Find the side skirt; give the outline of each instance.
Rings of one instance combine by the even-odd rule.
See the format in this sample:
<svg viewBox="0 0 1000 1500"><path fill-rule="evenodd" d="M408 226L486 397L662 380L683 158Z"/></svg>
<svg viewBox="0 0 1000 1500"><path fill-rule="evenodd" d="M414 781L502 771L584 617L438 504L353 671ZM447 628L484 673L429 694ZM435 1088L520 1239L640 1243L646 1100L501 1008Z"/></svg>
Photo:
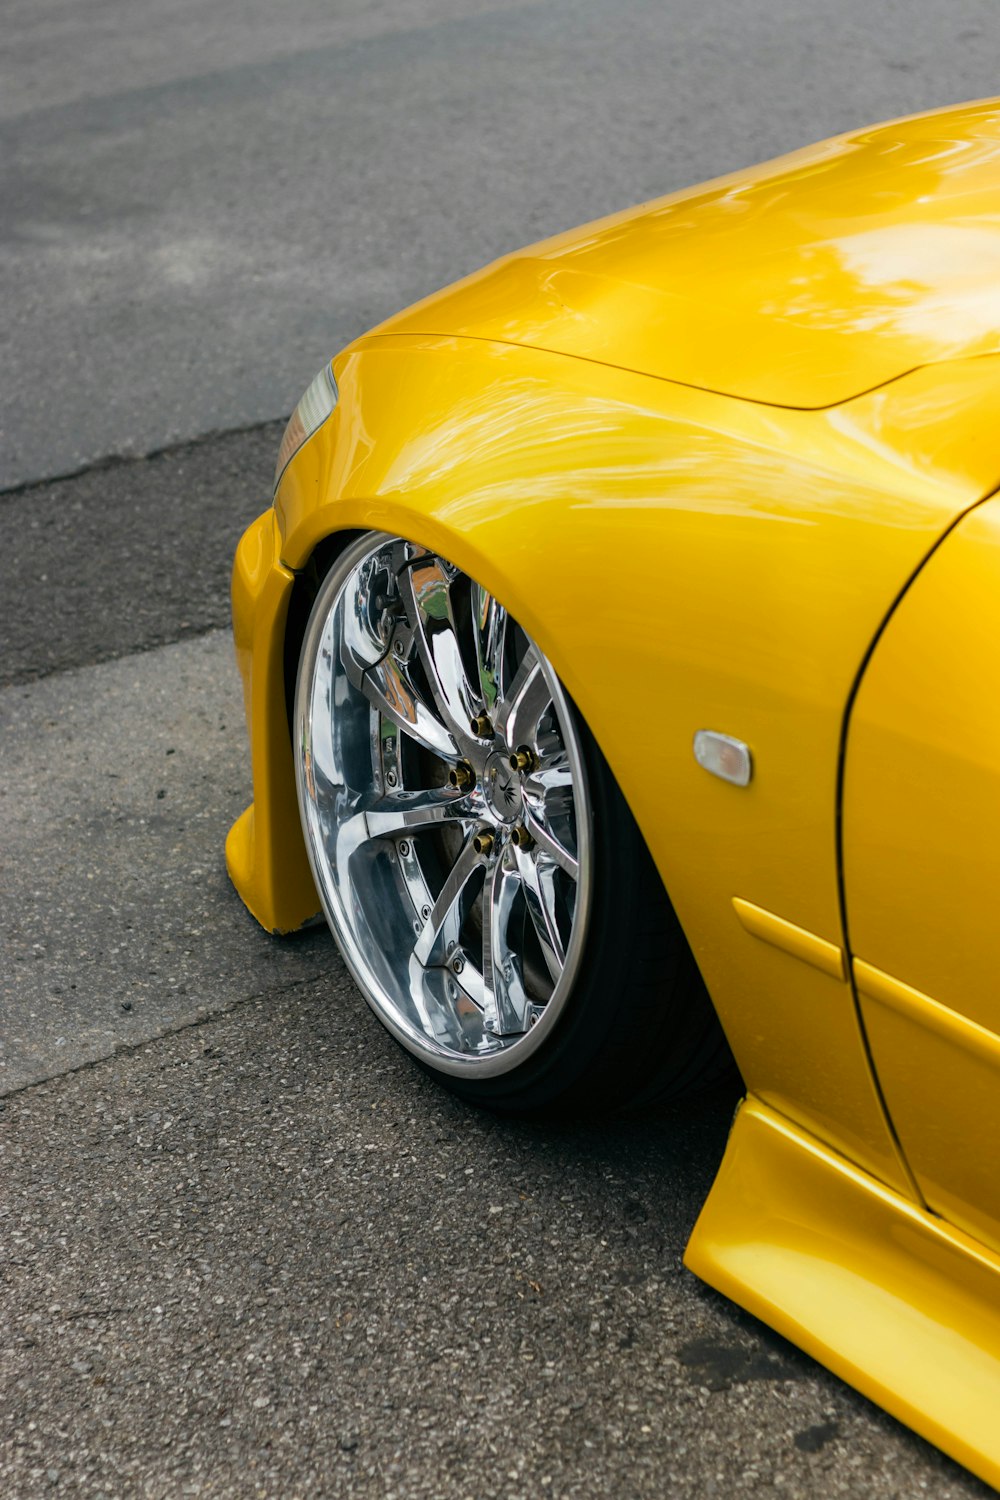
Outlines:
<svg viewBox="0 0 1000 1500"><path fill-rule="evenodd" d="M1000 1257L889 1189L751 1096L738 1111L721 1169L696 1224L684 1262L700 1278L768 1324L990 1484L1000 1485Z"/></svg>

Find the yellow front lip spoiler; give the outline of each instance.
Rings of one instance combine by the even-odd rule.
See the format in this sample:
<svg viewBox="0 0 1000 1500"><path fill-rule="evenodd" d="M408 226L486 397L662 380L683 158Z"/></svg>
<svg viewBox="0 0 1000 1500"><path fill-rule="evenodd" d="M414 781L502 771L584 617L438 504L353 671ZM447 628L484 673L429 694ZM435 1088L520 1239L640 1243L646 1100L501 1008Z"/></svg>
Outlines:
<svg viewBox="0 0 1000 1500"><path fill-rule="evenodd" d="M274 511L269 509L250 526L239 543L232 578L233 616L236 657L242 678L256 799L232 826L226 841L226 861L231 880L250 912L271 933L286 933L298 929L319 912L320 905L309 867L300 827L291 744L285 705L284 654L285 625L295 576L279 562L279 540Z"/></svg>
<svg viewBox="0 0 1000 1500"><path fill-rule="evenodd" d="M697 1222L684 1258L689 1270L774 1328L992 1485L1000 1487L1000 1363L1000 1258L859 1170L753 1096L739 1110L721 1169Z"/></svg>

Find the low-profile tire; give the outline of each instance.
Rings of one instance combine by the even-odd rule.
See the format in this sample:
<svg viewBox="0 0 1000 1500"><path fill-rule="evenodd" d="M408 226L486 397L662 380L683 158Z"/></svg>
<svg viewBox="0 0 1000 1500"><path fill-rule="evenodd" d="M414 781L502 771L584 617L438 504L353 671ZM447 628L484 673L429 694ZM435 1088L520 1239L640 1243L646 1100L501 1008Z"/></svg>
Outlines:
<svg viewBox="0 0 1000 1500"><path fill-rule="evenodd" d="M296 685L293 733L299 803L311 866L327 918L347 963L374 1013L423 1068L466 1099L510 1113L606 1108L685 1092L723 1073L730 1058L701 977L634 820L602 755L543 655L490 592L439 555L399 538L371 532L347 545L320 584L305 632Z"/></svg>

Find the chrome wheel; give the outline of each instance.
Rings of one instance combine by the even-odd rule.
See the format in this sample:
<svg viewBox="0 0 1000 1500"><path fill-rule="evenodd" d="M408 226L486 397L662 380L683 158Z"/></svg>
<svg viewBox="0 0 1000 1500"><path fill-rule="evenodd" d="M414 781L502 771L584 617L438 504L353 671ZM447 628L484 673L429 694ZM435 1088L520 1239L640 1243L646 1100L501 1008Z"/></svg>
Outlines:
<svg viewBox="0 0 1000 1500"><path fill-rule="evenodd" d="M330 925L364 995L385 1024L408 1049L437 1070L461 1077L487 1077L512 1072L545 1043L572 994L586 934L591 898L591 818L583 756L567 700L549 663L492 594L444 559L404 540L371 533L348 548L322 584L306 631L297 686L294 730L298 795L311 865Z"/></svg>

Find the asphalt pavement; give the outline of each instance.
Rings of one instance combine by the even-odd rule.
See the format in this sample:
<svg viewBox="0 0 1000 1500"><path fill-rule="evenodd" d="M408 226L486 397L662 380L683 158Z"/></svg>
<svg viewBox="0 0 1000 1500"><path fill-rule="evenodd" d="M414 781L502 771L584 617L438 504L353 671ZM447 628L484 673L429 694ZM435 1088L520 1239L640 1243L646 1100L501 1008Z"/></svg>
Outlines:
<svg viewBox="0 0 1000 1500"><path fill-rule="evenodd" d="M3 611L8 684L0 689L0 887L2 1016L0 1368L0 1494L13 1500L61 1494L95 1497L427 1497L431 1500L630 1496L960 1497L987 1493L969 1475L683 1270L680 1255L721 1155L737 1095L730 1087L674 1110L615 1120L515 1125L462 1106L423 1077L368 1013L323 929L276 941L256 927L225 878L224 832L251 794L239 688L227 630L225 567L178 541L180 560L146 588L141 557L94 578L94 613L116 622L103 647L79 606L65 627L44 588L23 590L21 611ZM185 515L225 475L244 492L218 527L224 536L269 465L271 432L222 437L32 490L28 513L50 518L46 566L57 579L99 551L103 491L112 514L134 492L158 515Z"/></svg>
<svg viewBox="0 0 1000 1500"><path fill-rule="evenodd" d="M113 453L141 453L210 431L243 427L287 413L322 361L373 322L508 250L594 217L865 123L996 91L999 27L994 0L836 0L453 0L212 0L6 0L0 68L0 487L64 473Z"/></svg>
<svg viewBox="0 0 1000 1500"><path fill-rule="evenodd" d="M465 1108L429 1082L372 1020L323 930L276 942L253 924L224 876L224 832L251 795L241 699L227 630L229 561L240 530L267 502L280 421L323 358L379 317L520 242L850 126L995 90L998 23L990 0L867 5L858 0L511 0L296 0L277 9L260 1L8 0L0 65L0 524L0 1320L0 1496L121 1497L605 1497L985 1495L979 1482L684 1271L680 1254L723 1150L736 1095L724 1089L679 1109L614 1120L514 1125Z"/></svg>
<svg viewBox="0 0 1000 1500"><path fill-rule="evenodd" d="M390 1500L536 1500L540 1497L876 1496L946 1500L985 1495L985 1488L781 1340L700 1285L681 1268L682 1247L723 1145L732 1100L716 1097L663 1116L559 1127L505 1123L457 1104L411 1066L357 999L331 955L328 972L306 983L280 982L229 1012L16 1095L7 1102L5 1337L0 1357L5 1389L0 1485L5 1496L266 1496L279 1500L358 1495Z"/></svg>

